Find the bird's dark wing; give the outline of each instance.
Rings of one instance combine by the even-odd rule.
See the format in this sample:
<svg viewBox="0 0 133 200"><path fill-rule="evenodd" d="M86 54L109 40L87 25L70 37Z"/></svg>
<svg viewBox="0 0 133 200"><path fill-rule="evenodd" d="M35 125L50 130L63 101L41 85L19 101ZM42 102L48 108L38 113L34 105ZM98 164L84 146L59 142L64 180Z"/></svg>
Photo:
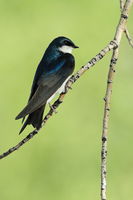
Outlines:
<svg viewBox="0 0 133 200"><path fill-rule="evenodd" d="M58 59L52 68L53 69L42 75L37 84L38 84L38 86L34 94L29 101L27 106L22 110L16 118L17 119L22 118L29 114L30 114L39 108L46 103L49 98L58 90L67 78L67 77L71 75L74 69L74 58L72 55L68 54L63 54L65 55Z"/></svg>

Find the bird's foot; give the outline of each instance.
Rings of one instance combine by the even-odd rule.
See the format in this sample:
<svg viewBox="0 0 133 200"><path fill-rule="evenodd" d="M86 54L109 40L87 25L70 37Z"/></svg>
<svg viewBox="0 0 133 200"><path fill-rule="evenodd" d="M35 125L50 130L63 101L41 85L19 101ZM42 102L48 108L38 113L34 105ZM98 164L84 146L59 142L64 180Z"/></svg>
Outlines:
<svg viewBox="0 0 133 200"><path fill-rule="evenodd" d="M49 103L49 106L52 111L56 114L57 114L57 112L55 108Z"/></svg>
<svg viewBox="0 0 133 200"><path fill-rule="evenodd" d="M64 93L67 93L68 89L72 90L72 87L68 85L67 86L66 84Z"/></svg>
<svg viewBox="0 0 133 200"><path fill-rule="evenodd" d="M70 86L66 86L71 90L72 90L72 87Z"/></svg>

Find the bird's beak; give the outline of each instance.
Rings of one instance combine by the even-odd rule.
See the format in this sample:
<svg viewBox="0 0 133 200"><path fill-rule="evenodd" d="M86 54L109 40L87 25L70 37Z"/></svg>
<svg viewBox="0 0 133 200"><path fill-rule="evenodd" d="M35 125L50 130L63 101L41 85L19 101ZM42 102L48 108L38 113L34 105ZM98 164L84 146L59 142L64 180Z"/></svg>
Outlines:
<svg viewBox="0 0 133 200"><path fill-rule="evenodd" d="M80 48L78 46L74 45L73 48Z"/></svg>

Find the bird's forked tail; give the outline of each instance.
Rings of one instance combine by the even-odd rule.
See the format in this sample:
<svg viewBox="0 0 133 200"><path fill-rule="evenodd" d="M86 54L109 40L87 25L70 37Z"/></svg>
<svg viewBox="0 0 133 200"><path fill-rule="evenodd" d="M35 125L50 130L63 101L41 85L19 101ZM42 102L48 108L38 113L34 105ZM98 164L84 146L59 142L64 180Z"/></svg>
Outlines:
<svg viewBox="0 0 133 200"><path fill-rule="evenodd" d="M43 115L46 103L45 105L44 103L44 105L40 107L40 108L28 115L28 117L24 123L19 133L20 135L26 127L27 125L32 124L33 127L37 129L38 129L42 126L41 125L43 119Z"/></svg>

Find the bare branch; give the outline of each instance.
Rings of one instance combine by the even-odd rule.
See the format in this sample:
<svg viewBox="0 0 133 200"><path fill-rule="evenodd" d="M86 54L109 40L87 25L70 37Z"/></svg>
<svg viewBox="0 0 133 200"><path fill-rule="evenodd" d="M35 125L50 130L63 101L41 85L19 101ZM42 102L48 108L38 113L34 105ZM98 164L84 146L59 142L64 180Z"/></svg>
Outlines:
<svg viewBox="0 0 133 200"><path fill-rule="evenodd" d="M116 32L114 37L117 42L118 46L118 48L114 49L110 63L110 64L107 81L107 85L106 92L104 100L105 100L104 113L103 122L102 141L101 160L101 200L105 200L107 199L106 195L107 185L106 177L107 169L106 165L107 161L107 147L108 129L109 123L110 109L111 97L112 91L112 87L115 71L115 66L117 62L119 53L119 46L122 36L123 32L125 31L127 19L128 19L128 14L131 7L133 3L133 0L126 0L124 6L122 5L123 1L121 1L122 10L120 19L117 27Z"/></svg>
<svg viewBox="0 0 133 200"><path fill-rule="evenodd" d="M103 49L94 57L84 66L80 68L78 72L69 79L66 85L66 92L60 95L60 97L56 100L52 106L55 109L57 109L60 104L62 103L64 98L66 94L69 90L74 82L76 82L81 76L81 75L93 66L105 56L107 52L108 52L114 48L118 47L114 39ZM35 129L30 133L20 142L16 145L5 152L4 153L0 155L0 159L1 159L9 155L20 148L22 146L37 134L42 127L45 125L49 118L53 116L54 111L55 110L51 109L50 110L44 118L42 125L40 129Z"/></svg>
<svg viewBox="0 0 133 200"><path fill-rule="evenodd" d="M109 121L110 107L111 97L112 91L112 87L115 70L115 66L118 58L118 48L114 50L113 49L113 54L110 62L110 66L108 76L107 82L107 86L106 93L104 99L105 103L104 110L103 124L102 139L101 159L101 200L106 200L106 193L107 187L106 189L107 182L106 178L107 170L107 165L106 167L107 159L107 146L108 128Z"/></svg>
<svg viewBox="0 0 133 200"><path fill-rule="evenodd" d="M133 41L131 37L127 28L126 26L124 32L128 41L130 46L133 48ZM124 1L122 0L120 0L120 8L121 12L122 12L124 5Z"/></svg>

